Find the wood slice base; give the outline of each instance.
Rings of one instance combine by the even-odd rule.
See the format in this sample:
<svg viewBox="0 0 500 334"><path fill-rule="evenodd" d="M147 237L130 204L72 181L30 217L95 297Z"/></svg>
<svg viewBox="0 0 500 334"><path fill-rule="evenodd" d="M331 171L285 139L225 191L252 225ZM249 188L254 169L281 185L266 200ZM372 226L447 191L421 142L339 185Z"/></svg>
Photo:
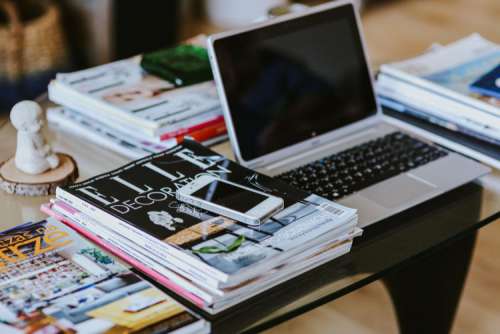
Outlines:
<svg viewBox="0 0 500 334"><path fill-rule="evenodd" d="M60 164L56 169L50 170L38 175L30 175L18 170L15 165L14 156L0 165L0 189L8 193L23 196L44 196L54 194L57 187L67 185L73 183L78 177L78 169L76 163L68 154L57 153L60 160Z"/></svg>

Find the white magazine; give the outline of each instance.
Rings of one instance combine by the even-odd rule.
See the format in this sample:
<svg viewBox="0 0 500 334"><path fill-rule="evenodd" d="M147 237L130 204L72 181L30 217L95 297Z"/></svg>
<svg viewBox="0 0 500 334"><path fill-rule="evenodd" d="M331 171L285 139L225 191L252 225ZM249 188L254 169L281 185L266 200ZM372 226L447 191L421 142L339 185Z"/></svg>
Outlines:
<svg viewBox="0 0 500 334"><path fill-rule="evenodd" d="M90 142L95 143L111 150L131 159L138 159L156 153L163 151L174 146L178 143L177 139L173 138L158 142L153 142L143 138L138 137L134 131L121 131L110 127L96 120L91 119L71 110L58 107L54 108L49 108L47 112L47 119L51 127L73 135L76 135ZM213 145L220 141L224 140L227 136L223 135L208 139L203 141L203 144L207 146ZM187 133L186 137L190 136Z"/></svg>
<svg viewBox="0 0 500 334"><path fill-rule="evenodd" d="M411 59L381 66L382 73L400 80L403 84L415 86L423 92L429 92L443 99L451 100L455 102L454 106L461 104L469 109L470 117L474 117L483 113L495 119L494 123L490 125L500 129L500 103L497 99L484 97L469 91L469 85L477 79L500 63L500 46L483 38L479 34L474 34L448 45L435 48L431 51ZM420 100L425 103L428 96Z"/></svg>
<svg viewBox="0 0 500 334"><path fill-rule="evenodd" d="M49 86L49 99L56 103L66 106L110 124L117 122L123 125L143 128L154 136L160 136L159 129L170 124L184 120L220 106L215 87L212 81L180 88L176 88L170 83L142 70L140 63L140 57L135 57L71 73L60 73Z"/></svg>
<svg viewBox="0 0 500 334"><path fill-rule="evenodd" d="M49 108L47 112L47 119L50 126L72 134L84 138L90 142L96 143L127 157L127 158L134 159L142 158L151 154L163 151L176 145L178 141L174 138L160 143L155 143L133 137L132 132L126 134L122 132L112 129L101 123L88 119L77 113L61 108Z"/></svg>

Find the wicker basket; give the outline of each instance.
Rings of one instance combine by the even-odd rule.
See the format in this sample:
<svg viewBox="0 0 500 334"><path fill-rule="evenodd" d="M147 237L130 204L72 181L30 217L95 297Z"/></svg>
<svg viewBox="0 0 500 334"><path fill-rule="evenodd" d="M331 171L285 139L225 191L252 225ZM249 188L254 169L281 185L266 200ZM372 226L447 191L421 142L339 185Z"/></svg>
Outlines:
<svg viewBox="0 0 500 334"><path fill-rule="evenodd" d="M0 26L0 79L4 80L15 81L27 75L45 72L66 66L67 60L67 51L63 36L62 27L59 9L51 1L0 0L0 10L7 19L6 24ZM38 14L27 20L23 20L20 4L23 9L28 7Z"/></svg>

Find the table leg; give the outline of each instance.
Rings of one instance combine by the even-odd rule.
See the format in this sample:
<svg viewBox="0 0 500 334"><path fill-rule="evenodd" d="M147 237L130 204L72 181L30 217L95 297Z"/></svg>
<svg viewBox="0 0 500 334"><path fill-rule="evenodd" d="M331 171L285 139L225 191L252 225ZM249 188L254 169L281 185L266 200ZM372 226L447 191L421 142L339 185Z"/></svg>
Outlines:
<svg viewBox="0 0 500 334"><path fill-rule="evenodd" d="M401 334L424 333L450 333L454 318L464 285L473 253L477 232L473 232L467 236L450 244L427 257L409 266L386 276L383 281L391 297L396 313Z"/></svg>

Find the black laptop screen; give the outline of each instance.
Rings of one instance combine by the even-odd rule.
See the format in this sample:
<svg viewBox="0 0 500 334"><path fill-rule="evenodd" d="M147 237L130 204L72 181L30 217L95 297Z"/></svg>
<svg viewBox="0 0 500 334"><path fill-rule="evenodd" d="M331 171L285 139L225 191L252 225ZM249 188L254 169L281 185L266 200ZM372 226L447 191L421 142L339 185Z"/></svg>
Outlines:
<svg viewBox="0 0 500 334"><path fill-rule="evenodd" d="M376 107L370 80L370 75L365 60L353 10L350 4L217 40L214 46L224 87L238 142L243 159L250 160L325 133L360 120L375 113Z"/></svg>

